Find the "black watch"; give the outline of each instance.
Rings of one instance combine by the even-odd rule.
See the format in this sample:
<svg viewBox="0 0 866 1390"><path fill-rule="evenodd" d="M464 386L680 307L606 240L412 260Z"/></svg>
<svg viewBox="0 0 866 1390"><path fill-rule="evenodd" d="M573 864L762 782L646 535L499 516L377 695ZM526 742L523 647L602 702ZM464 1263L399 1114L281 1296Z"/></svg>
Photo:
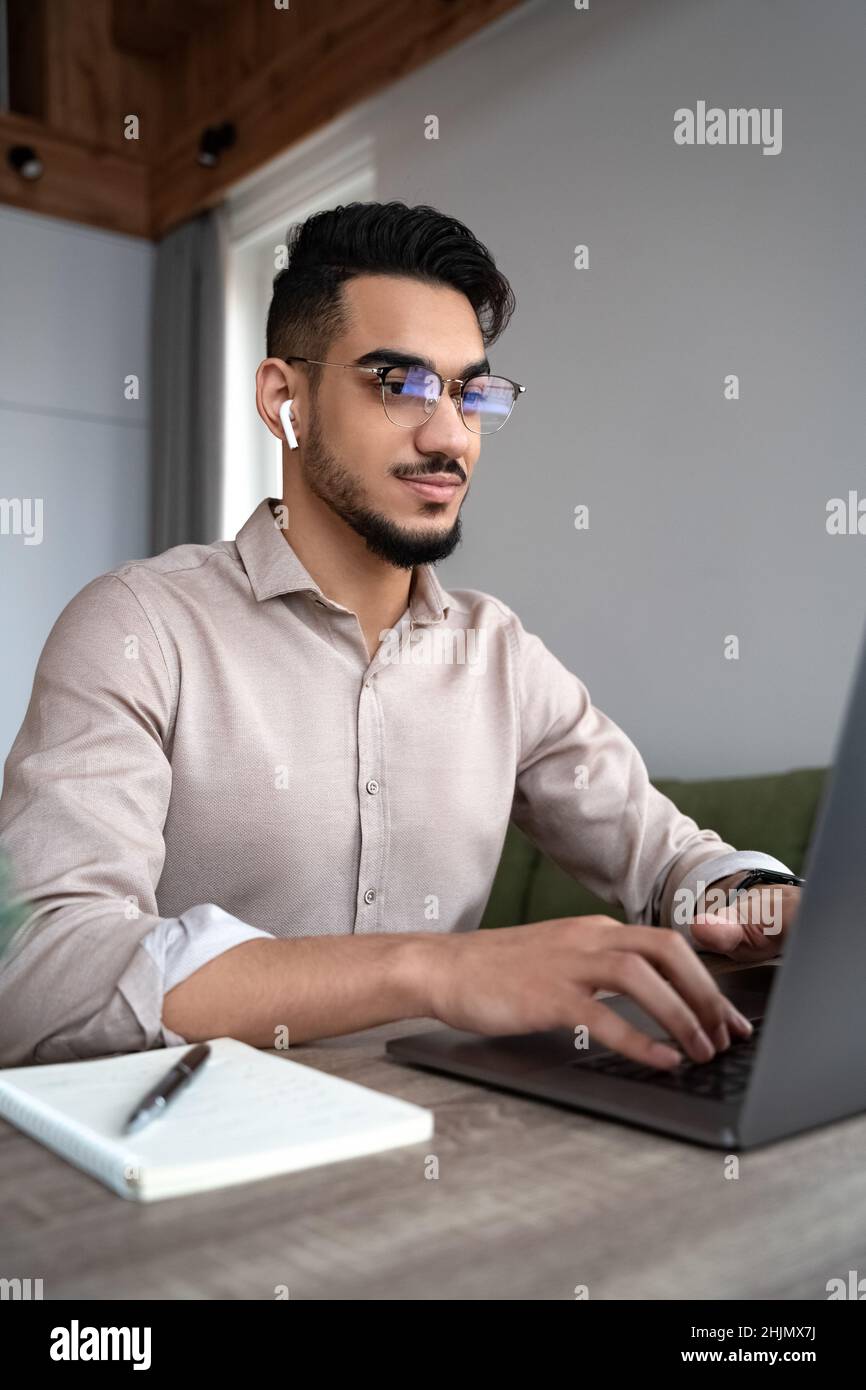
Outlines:
<svg viewBox="0 0 866 1390"><path fill-rule="evenodd" d="M747 873L745 877L736 887L736 891L747 889L756 884L762 883L799 886L805 883L805 878L796 875L765 869L756 869Z"/></svg>

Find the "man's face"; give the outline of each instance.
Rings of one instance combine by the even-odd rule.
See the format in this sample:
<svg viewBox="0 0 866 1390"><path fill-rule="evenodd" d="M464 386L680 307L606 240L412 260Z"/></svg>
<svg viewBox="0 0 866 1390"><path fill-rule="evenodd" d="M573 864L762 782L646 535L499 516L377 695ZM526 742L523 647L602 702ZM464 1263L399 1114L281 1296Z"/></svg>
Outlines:
<svg viewBox="0 0 866 1390"><path fill-rule="evenodd" d="M460 414L456 382L448 385L434 413L414 429L392 423L384 411L380 381L370 373L323 366L317 393L303 411L298 400L301 451L295 455L306 487L365 539L369 549L396 567L406 568L443 559L455 549L461 538L460 511L480 449L481 436L467 429ZM380 349L392 349L424 357L443 378L477 374L486 355L476 316L466 297L449 287L428 286L411 279L382 275L356 277L343 287L351 328L332 343L326 354L328 362L349 363ZM378 356L366 365L389 365L386 357ZM441 488L423 480L435 477Z"/></svg>

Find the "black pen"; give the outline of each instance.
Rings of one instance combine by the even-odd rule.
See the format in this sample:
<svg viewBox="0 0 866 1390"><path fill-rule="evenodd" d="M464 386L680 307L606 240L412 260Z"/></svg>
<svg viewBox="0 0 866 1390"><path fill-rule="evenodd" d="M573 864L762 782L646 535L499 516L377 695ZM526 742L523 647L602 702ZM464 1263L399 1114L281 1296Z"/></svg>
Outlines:
<svg viewBox="0 0 866 1390"><path fill-rule="evenodd" d="M197 1073L210 1054L210 1046L204 1042L191 1048L147 1094L132 1112L122 1132L126 1134L139 1130L157 1116L163 1113L168 1104L189 1082Z"/></svg>

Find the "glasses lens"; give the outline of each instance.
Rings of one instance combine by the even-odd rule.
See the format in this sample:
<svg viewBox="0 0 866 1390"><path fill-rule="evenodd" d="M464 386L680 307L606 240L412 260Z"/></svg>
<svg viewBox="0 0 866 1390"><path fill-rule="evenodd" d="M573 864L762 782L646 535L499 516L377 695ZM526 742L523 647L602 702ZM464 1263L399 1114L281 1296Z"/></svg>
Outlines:
<svg viewBox="0 0 866 1390"><path fill-rule="evenodd" d="M506 422L513 408L515 397L514 387L510 381L499 376L482 375L469 380L465 385L463 395L463 417L468 429L480 434L494 433Z"/></svg>
<svg viewBox="0 0 866 1390"><path fill-rule="evenodd" d="M383 395L386 414L393 423L410 428L423 424L435 410L440 394L440 378L423 367L391 367L384 376ZM466 382L463 393L463 418L468 429L480 434L494 433L506 422L513 408L515 395L512 383L505 378L489 375L480 375Z"/></svg>
<svg viewBox="0 0 866 1390"><path fill-rule="evenodd" d="M409 368L393 367L388 370L383 380L383 395L386 414L394 423L407 427L419 426L433 413L440 395L440 382L438 377L422 367L413 366Z"/></svg>

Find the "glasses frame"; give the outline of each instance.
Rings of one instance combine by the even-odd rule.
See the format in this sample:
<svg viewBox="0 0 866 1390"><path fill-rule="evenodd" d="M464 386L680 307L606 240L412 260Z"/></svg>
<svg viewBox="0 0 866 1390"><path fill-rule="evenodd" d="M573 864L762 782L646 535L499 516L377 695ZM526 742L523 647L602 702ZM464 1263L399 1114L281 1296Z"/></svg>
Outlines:
<svg viewBox="0 0 866 1390"><path fill-rule="evenodd" d="M519 394L526 392L526 386L494 373L477 373L469 378L442 378L440 374L434 370L421 367L428 375L436 378L440 383L440 394L433 409L427 416L424 423L432 417L441 402L447 386L453 383L459 383L461 388L459 393L460 415L466 428L480 437L487 437L501 429L511 416ZM512 405L508 413L495 430L484 432L474 430L467 422L463 409L463 394L466 383L481 375L491 375L509 383L513 390ZM350 364L326 362L295 355L283 358L286 363L297 361L319 365L331 365L362 372L379 377L383 408L389 422L400 428L417 429L421 425L404 425L392 419L388 413L384 395L385 377L390 370L402 369L395 364L377 367L360 366L354 363Z"/></svg>

